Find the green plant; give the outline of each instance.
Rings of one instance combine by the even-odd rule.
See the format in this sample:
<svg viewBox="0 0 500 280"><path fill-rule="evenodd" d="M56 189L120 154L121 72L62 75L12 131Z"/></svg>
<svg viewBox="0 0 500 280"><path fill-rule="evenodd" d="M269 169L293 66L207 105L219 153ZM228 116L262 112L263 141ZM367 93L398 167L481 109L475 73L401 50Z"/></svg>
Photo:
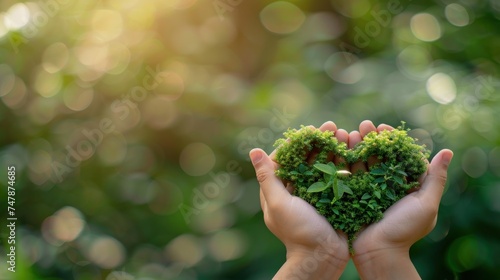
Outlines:
<svg viewBox="0 0 500 280"><path fill-rule="evenodd" d="M354 239L357 232L364 226L379 221L383 216L384 211L418 185L418 178L428 169L425 159L429 157L429 153L424 146L416 144L414 139L408 135L403 125L391 131L387 130L379 133L373 132L366 135L361 142L352 149L347 149L347 145L337 140L333 132L329 131L322 132L314 128L302 126L300 130L292 129L284 133L285 138L278 139L275 144L277 146L276 161L279 165L276 174L284 180L292 183L295 187L294 194L302 198L312 205L316 207L317 211L327 219L335 229L343 230L349 237L350 245ZM361 161L366 163L370 158L377 163L370 165L367 172L358 171L353 174L345 170L349 164ZM344 162L336 165L331 161L333 157L343 158Z"/></svg>

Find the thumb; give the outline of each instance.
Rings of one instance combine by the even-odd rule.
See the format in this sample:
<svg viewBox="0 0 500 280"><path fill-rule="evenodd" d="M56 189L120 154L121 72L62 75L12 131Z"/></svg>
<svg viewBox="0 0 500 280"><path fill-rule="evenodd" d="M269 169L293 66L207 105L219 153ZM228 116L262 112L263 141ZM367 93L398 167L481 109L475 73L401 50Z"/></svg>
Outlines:
<svg viewBox="0 0 500 280"><path fill-rule="evenodd" d="M421 190L423 191L426 200L430 202L435 205L439 205L444 189L447 179L447 170L453 156L453 152L447 149L443 149L433 158L428 168L428 172L422 184Z"/></svg>
<svg viewBox="0 0 500 280"><path fill-rule="evenodd" d="M260 185L262 191L265 198L268 203L272 203L273 200L279 199L285 195L290 195L283 184L275 174L276 163L272 161L268 155L264 151L260 149L254 149L250 151L249 155L255 170L257 179Z"/></svg>

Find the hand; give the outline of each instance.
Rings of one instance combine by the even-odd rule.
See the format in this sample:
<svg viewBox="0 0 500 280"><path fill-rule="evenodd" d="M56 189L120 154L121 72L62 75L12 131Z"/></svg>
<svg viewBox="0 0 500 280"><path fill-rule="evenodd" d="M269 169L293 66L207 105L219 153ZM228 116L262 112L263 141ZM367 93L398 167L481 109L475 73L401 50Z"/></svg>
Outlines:
<svg viewBox="0 0 500 280"><path fill-rule="evenodd" d="M278 165L274 160L274 151L269 157L262 149L253 149L250 153L250 157L254 166L260 186L260 199L266 225L272 233L283 242L287 250L287 261L276 274L275 279L338 279L345 267L350 257L345 234L337 233L324 217L317 213L315 208L300 198L292 195L293 187L289 186L285 187L283 183L275 174ZM334 132L338 140L347 142L348 136L346 130L337 130L335 123L327 122L320 127L321 131L329 130ZM334 158L334 162L342 159Z"/></svg>
<svg viewBox="0 0 500 280"><path fill-rule="evenodd" d="M382 220L369 226L360 232L353 245L355 253L353 260L362 279L416 279L420 278L409 258L409 250L412 245L430 232L436 224L439 205L447 178L447 168L453 156L452 151L444 149L440 151L432 160L426 173L420 177L420 189L406 196L386 210ZM350 132L348 146L352 147L362 140L365 135L372 131L392 130L393 128L387 125L379 125L377 129L371 121L365 121L360 124L359 131ZM351 167L358 169L366 170L368 166L358 163Z"/></svg>

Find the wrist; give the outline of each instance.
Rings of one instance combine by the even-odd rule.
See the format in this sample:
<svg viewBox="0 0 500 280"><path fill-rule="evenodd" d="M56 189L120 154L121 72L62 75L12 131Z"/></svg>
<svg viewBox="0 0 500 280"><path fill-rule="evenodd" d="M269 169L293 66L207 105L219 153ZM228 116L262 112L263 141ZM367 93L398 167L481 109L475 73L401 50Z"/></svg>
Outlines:
<svg viewBox="0 0 500 280"><path fill-rule="evenodd" d="M334 253L340 253L334 248L326 248L320 245L314 248L307 248L296 246L289 248L287 246L287 259L285 263L281 268L273 279L317 279L326 280L339 279L349 259L350 258L345 259Z"/></svg>
<svg viewBox="0 0 500 280"><path fill-rule="evenodd" d="M397 248L387 248L370 251L360 252L359 255L357 251L353 257L353 261L359 274L361 279L421 279L412 262L409 255L409 248L403 247L399 247Z"/></svg>

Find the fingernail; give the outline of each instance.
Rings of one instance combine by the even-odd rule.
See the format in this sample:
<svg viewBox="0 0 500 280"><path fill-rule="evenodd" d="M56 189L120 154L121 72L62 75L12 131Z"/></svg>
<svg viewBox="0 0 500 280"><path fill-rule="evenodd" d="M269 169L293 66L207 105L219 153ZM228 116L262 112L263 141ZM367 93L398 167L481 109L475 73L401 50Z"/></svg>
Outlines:
<svg viewBox="0 0 500 280"><path fill-rule="evenodd" d="M254 165L261 161L263 156L262 152L261 152L257 150L254 150L250 151L250 158L253 164Z"/></svg>

